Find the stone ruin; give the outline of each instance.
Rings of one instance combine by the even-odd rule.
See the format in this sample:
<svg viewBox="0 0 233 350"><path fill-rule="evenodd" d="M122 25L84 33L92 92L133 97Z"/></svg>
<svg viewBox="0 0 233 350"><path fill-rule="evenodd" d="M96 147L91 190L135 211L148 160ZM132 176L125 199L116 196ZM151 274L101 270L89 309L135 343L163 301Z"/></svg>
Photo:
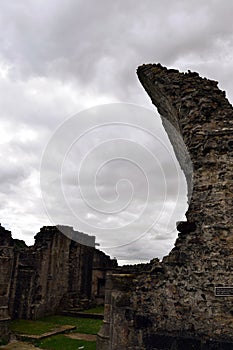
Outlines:
<svg viewBox="0 0 233 350"><path fill-rule="evenodd" d="M217 82L203 78L194 72L181 73L177 70L167 69L159 64L149 64L138 67L138 77L162 117L164 127L170 139L181 167L185 174L189 188L190 205L186 214L187 221L179 224L177 228L179 232L174 248L160 263L158 259L151 261L150 268L109 275L106 287L104 324L97 337L97 350L155 350L165 349L182 350L233 349L233 176L233 108L226 98L224 92L218 89ZM193 191L191 196L190 188L191 180L181 143L176 140L167 121L179 132L187 148L193 165Z"/></svg>
<svg viewBox="0 0 233 350"><path fill-rule="evenodd" d="M66 231L66 237L55 226L43 227L36 237L34 246L28 248L23 241L12 239L11 233L0 226L0 340L9 338L9 321L13 318L21 318L32 319L74 308L84 300L93 300L100 304L105 293L105 317L103 326L97 338L97 350L179 350L183 349L202 350L233 350L233 227L232 223L233 191L232 171L233 167L233 110L224 93L218 89L217 82L200 77L196 72L180 73L176 70L156 65L142 65L138 70L139 79L162 117L163 124L172 144L179 163L185 174L188 186L189 208L186 214L187 221L179 223L178 228L179 234L172 252L161 261L154 259L148 264L134 266L117 269L117 263L95 248L95 237L76 232L71 228L61 228ZM193 178L181 141L175 136L169 123L177 130L188 150L193 166ZM108 272L107 281L105 286L105 279Z"/></svg>
<svg viewBox="0 0 233 350"><path fill-rule="evenodd" d="M74 231L72 227L58 226L44 226L35 237L35 245L27 247L23 240L12 239L11 232L4 229L0 224L0 340L9 340L9 321L12 319L36 319L48 315L54 314L58 312L68 313L77 308L90 306L92 303L96 304L100 304L104 302L104 294L106 273L114 270L117 266L117 261L95 248L95 237L87 235L77 231ZM61 231L67 233L62 235Z"/></svg>

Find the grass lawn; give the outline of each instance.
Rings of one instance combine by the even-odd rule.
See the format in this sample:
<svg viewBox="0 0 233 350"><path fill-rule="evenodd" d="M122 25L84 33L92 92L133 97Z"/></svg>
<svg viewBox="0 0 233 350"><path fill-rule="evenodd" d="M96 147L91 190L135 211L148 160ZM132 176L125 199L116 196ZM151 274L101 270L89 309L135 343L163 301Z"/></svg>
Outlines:
<svg viewBox="0 0 233 350"><path fill-rule="evenodd" d="M39 321L46 324L55 325L69 325L74 326L76 327L76 331L80 333L91 334L97 334L99 331L101 327L103 320L84 318L80 318L65 316L56 315L54 316L50 316L40 319Z"/></svg>
<svg viewBox="0 0 233 350"><path fill-rule="evenodd" d="M104 306L97 306L97 307L86 310L85 310L82 312L89 313L96 313L103 314L104 312Z"/></svg>
<svg viewBox="0 0 233 350"><path fill-rule="evenodd" d="M15 333L25 334L32 335L40 335L44 333L49 332L57 328L57 325L53 323L49 322L44 322L37 320L36 321L30 320L15 320L11 322L10 327L11 331Z"/></svg>
<svg viewBox="0 0 233 350"><path fill-rule="evenodd" d="M64 316L54 315L56 316L51 316L47 317L37 320L15 320L11 322L10 328L12 332L16 333L32 335L40 335L44 333L49 332L57 328L62 325L70 325L76 327L76 332L88 334L97 334L100 329L102 324L102 320L85 318L80 318Z"/></svg>
<svg viewBox="0 0 233 350"><path fill-rule="evenodd" d="M89 350L96 350L96 343L91 341L77 340L68 338L63 335L56 335L58 336L53 336L51 337L35 343L36 346L38 346L43 349L58 350L76 350L80 349Z"/></svg>

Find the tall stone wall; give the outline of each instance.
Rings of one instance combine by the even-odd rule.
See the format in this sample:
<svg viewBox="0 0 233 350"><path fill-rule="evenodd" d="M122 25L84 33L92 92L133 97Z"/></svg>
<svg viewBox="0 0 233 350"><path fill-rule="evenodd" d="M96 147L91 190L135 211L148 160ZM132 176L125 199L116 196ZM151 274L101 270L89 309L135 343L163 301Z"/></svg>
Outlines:
<svg viewBox="0 0 233 350"><path fill-rule="evenodd" d="M138 274L134 273L109 276L106 295L105 322L97 341L97 349L106 350L189 349L233 349L233 296L216 296L216 287L233 287L233 182L232 178L233 166L233 110L224 93L218 89L217 82L202 78L196 73L180 73L176 70L169 70L159 64L139 66L138 73L139 79L163 118L164 126L169 136L180 164L185 173L189 186L191 182L189 167L185 162L184 150L180 148L181 143L176 140L167 121L171 123L181 135L190 155L193 165L193 194L189 190L190 204L186 216L188 221L178 224L179 235L174 248L161 262L154 259L149 272ZM223 288L222 293L227 291Z"/></svg>
<svg viewBox="0 0 233 350"><path fill-rule="evenodd" d="M93 285L94 276L98 275L104 281L106 271L109 271L116 266L116 261L95 248L95 237L74 231L72 227L58 226L44 226L35 237L35 244L28 248L24 242L16 239L12 239L11 232L6 230L0 225L0 341L9 339L9 323L10 319L34 319L77 307L85 300L85 305L89 305L89 300L95 301L95 289ZM62 232L66 232L65 236Z"/></svg>
<svg viewBox="0 0 233 350"><path fill-rule="evenodd" d="M10 231L5 230L0 224L0 340L4 341L8 341L9 337L9 330L8 326L10 318L9 311L9 302L10 286L13 264L13 242Z"/></svg>
<svg viewBox="0 0 233 350"><path fill-rule="evenodd" d="M93 258L95 248L83 245L74 241L63 235L57 227L53 226L44 226L35 237L35 246L19 248L15 247L13 274L11 282L10 307L10 314L12 318L35 319L50 314L54 314L58 309L62 307L61 303L66 295L68 299L75 296L77 298L83 296L87 298L91 298L91 289Z"/></svg>
<svg viewBox="0 0 233 350"><path fill-rule="evenodd" d="M113 271L117 270L118 265L116 259L110 259L110 257L103 252L97 249L95 249L93 263L92 284L92 296L97 305L99 305L104 304L105 292L105 288L107 276L107 274L112 272Z"/></svg>

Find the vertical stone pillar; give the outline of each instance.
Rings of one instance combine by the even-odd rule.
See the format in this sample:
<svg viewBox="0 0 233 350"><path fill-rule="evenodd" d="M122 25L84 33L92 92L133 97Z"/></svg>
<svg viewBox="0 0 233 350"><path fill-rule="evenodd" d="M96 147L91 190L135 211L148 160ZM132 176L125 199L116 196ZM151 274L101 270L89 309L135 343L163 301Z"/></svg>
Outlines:
<svg viewBox="0 0 233 350"><path fill-rule="evenodd" d="M134 311L130 298L131 293L131 289L134 284L135 274L113 273L115 274L108 274L107 276L105 292L105 302L104 323L97 337L97 350L126 350L130 349L137 350L142 350L146 349L141 345L140 339L136 342L133 341L132 347L127 346L135 333L132 327L133 323ZM139 346L137 347L138 342Z"/></svg>
<svg viewBox="0 0 233 350"><path fill-rule="evenodd" d="M10 320L8 307L11 281L12 270L13 262L13 242L10 231L5 230L0 224L0 341L9 341L9 322Z"/></svg>
<svg viewBox="0 0 233 350"><path fill-rule="evenodd" d="M107 274L106 278L105 291L105 299L104 318L103 325L100 331L97 336L97 349L107 350L111 350L110 343L111 323L112 306L111 299L112 291L113 287L112 280L112 274Z"/></svg>

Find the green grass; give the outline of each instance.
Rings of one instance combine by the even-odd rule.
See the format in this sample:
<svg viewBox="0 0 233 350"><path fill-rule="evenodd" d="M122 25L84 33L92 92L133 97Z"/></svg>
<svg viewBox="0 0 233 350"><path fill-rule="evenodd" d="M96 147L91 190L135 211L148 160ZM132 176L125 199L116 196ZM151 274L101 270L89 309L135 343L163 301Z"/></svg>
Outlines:
<svg viewBox="0 0 233 350"><path fill-rule="evenodd" d="M104 306L97 306L97 307L86 310L83 311L86 313L96 313L103 314L104 312Z"/></svg>
<svg viewBox="0 0 233 350"><path fill-rule="evenodd" d="M56 316L50 316L37 320L16 320L12 321L10 327L12 332L16 333L32 335L40 335L51 331L57 328L62 325L70 325L76 327L76 332L88 334L97 334L100 329L102 324L102 320L85 318L80 318L64 316L54 315Z"/></svg>
<svg viewBox="0 0 233 350"><path fill-rule="evenodd" d="M57 328L57 325L54 323L41 321L37 320L38 321L28 320L15 320L11 322L10 327L11 331L15 333L31 335L41 335L41 334L49 332Z"/></svg>
<svg viewBox="0 0 233 350"><path fill-rule="evenodd" d="M96 334L98 333L100 329L102 324L102 320L97 319L81 318L72 317L66 316L54 315L56 316L50 316L40 319L40 322L45 322L46 324L61 325L68 325L75 326L76 328L76 332L88 334Z"/></svg>
<svg viewBox="0 0 233 350"><path fill-rule="evenodd" d="M102 324L102 320L86 318L80 318L63 316L55 315L32 321L30 320L16 320L11 322L11 331L17 333L32 335L32 334L39 335L53 330L57 328L62 325L71 325L76 327L76 330L74 332L89 334L97 334ZM42 340L34 342L36 346L40 347L41 349L58 350L78 350L80 347L84 350L96 350L96 341L89 341L73 339L69 338L62 334L59 335L53 336Z"/></svg>
<svg viewBox="0 0 233 350"><path fill-rule="evenodd" d="M56 350L78 350L80 346L81 347L85 347L82 349L87 350L96 350L96 342L90 341L71 339L62 335L58 335L43 340L39 342L36 342L35 345L38 346L43 349Z"/></svg>
<svg viewBox="0 0 233 350"><path fill-rule="evenodd" d="M0 346L1 346L5 345L9 342L5 340L0 340Z"/></svg>

